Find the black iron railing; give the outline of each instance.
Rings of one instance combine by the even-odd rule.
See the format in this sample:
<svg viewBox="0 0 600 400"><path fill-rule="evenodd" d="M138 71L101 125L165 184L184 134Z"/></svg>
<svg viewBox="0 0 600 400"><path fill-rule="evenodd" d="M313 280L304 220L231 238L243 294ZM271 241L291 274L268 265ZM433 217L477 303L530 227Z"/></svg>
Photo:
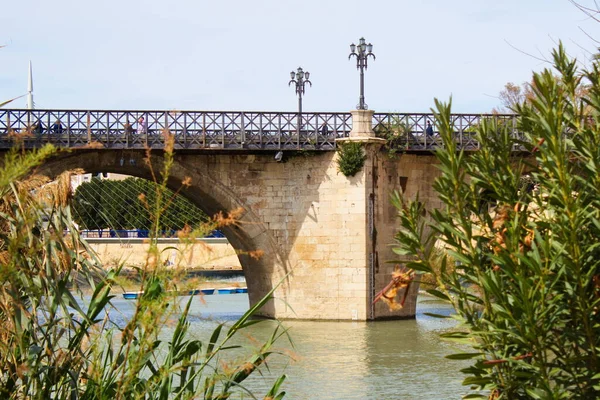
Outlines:
<svg viewBox="0 0 600 400"><path fill-rule="evenodd" d="M335 148L335 139L348 136L351 129L351 115L347 113L302 113L300 120L296 112L229 112L207 111L119 111L97 110L34 110L0 109L0 149L12 146L16 135L21 133L26 147L37 147L48 142L61 147L84 147L93 144L107 148L162 148L164 144L164 133L168 131L175 136L175 149L237 149L270 150L298 149L331 150Z"/></svg>
<svg viewBox="0 0 600 400"><path fill-rule="evenodd" d="M389 139L393 139L395 143L410 151L430 151L442 145L442 141L439 135L436 120L434 114L430 113L375 113L373 117L373 128L377 136ZM500 126L507 126L516 138L523 139L523 135L517 131L517 115L513 114L452 114L451 118L458 150L476 150L480 147L475 134L483 119L494 120Z"/></svg>
<svg viewBox="0 0 600 400"><path fill-rule="evenodd" d="M83 229L79 231L80 236L86 238L147 238L151 236L152 232L146 229L115 229L108 228L104 229L99 229L91 230ZM158 233L158 237L165 238L177 238L178 230L164 230ZM225 238L225 235L219 230L213 230L203 238Z"/></svg>
<svg viewBox="0 0 600 400"><path fill-rule="evenodd" d="M209 111L121 111L99 110L44 110L0 109L0 148L8 148L14 145L16 137L20 139L26 148L39 147L48 142L60 147L81 148L89 146L118 149L159 148L164 147L164 133L169 132L175 136L175 149L292 150L298 149L328 151L336 149L336 139L349 136L352 126L351 114L330 112L318 113L302 113L301 117L295 112L231 112ZM441 144L433 114L421 113L375 113L373 117L373 128L377 136L387 138L394 137L395 142L412 151L430 151ZM516 115L453 114L458 149L476 150L479 146L473 134L483 118L493 118L512 127L516 136Z"/></svg>

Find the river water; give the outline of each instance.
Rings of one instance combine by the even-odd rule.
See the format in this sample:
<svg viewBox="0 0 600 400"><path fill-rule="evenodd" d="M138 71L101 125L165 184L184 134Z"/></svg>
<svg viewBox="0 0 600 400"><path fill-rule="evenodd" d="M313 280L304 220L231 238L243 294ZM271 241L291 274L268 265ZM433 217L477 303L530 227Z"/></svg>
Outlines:
<svg viewBox="0 0 600 400"><path fill-rule="evenodd" d="M452 320L442 320L426 316L425 312L449 315L451 310L448 306L420 296L416 320L373 322L284 321L283 325L288 328L294 347L286 339L277 343L277 349L290 349L294 359L277 355L269 364L271 375L264 369L265 377L258 375L249 384L258 397L262 397L276 376L284 373L288 376L283 386L286 393L285 399L338 399L342 400L361 399L460 399L468 390L460 384L464 376L458 371L465 366L464 362L445 359L445 355L462 351L454 345L441 340L438 334L452 328ZM207 341L218 322L233 322L248 309L248 298L246 294L204 296L204 301L194 299L189 319L191 326L190 332L199 339ZM276 324L272 320L252 326L251 335L259 339L267 338ZM126 317L133 309L134 302L115 298L115 306Z"/></svg>

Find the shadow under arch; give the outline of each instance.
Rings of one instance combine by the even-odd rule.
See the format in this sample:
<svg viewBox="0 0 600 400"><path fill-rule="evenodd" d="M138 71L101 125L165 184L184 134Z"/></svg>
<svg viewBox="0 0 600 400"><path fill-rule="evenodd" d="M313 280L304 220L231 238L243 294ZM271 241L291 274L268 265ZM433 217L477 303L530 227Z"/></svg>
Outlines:
<svg viewBox="0 0 600 400"><path fill-rule="evenodd" d="M279 297L285 297L288 271L286 260L279 253L275 242L262 222L244 203L242 199L215 178L202 173L178 159L180 155L174 154L175 159L168 178L167 186L192 202L208 215L212 216L220 212L226 213L241 207L243 211L235 224L220 228L236 251L247 283L250 307L254 305L273 289L278 282L284 280L278 290ZM153 181L152 169L158 176L164 164L163 151L152 151L150 160L152 170L146 161L146 154L144 150L130 150L126 152L95 150L62 151L45 161L35 172L53 179L62 172L79 168L88 173L96 173L105 172L123 174ZM269 300L257 314L261 316L271 318L276 315L274 300ZM263 255L258 258L249 256L254 250L263 250ZM187 178L191 178L191 186L182 187L182 182Z"/></svg>

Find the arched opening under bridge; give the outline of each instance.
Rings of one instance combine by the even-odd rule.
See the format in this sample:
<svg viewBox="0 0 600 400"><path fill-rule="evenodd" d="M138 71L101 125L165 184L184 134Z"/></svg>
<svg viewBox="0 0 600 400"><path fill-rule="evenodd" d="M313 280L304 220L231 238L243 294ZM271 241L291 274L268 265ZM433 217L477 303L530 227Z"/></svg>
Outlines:
<svg viewBox="0 0 600 400"><path fill-rule="evenodd" d="M242 267L248 290L250 307L264 297L274 287L273 276L281 281L288 271L276 271L278 253L266 229L262 228L262 222L245 206L244 201L232 191L222 185L211 176L192 170L180 162L175 162L169 174L167 187L174 192L179 191L180 195L189 200L210 217L220 212L224 214L237 209L243 210L236 223L219 228L238 254L239 263ZM129 151L125 153L84 150L86 151L62 152L46 161L36 172L52 179L64 171L82 169L87 173L95 174L102 173L116 173L153 181L163 168L164 160L162 152L153 152L148 163L144 151ZM270 301L259 314L268 317L275 317L274 302ZM182 186L182 182L191 177L192 184L188 187ZM256 250L261 250L262 257L255 257ZM286 281L280 287L285 292Z"/></svg>

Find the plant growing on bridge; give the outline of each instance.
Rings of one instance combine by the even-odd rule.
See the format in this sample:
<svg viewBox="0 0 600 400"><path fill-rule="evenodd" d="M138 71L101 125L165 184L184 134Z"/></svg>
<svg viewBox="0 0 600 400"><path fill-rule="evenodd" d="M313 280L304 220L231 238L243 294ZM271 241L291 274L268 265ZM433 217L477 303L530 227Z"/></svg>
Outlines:
<svg viewBox="0 0 600 400"><path fill-rule="evenodd" d="M376 136L387 140L386 144L382 147L387 151L389 157L392 158L399 154L403 153L409 146L409 143L415 140L410 124L395 116L392 121L388 123L380 123L375 126L374 129Z"/></svg>
<svg viewBox="0 0 600 400"><path fill-rule="evenodd" d="M352 177L363 168L366 158L362 145L358 142L339 142L337 150L337 159L338 171L345 175L347 177Z"/></svg>
<svg viewBox="0 0 600 400"><path fill-rule="evenodd" d="M423 204L397 195L393 198L401 220L395 252L409 257L405 264L408 270L433 274L439 288L428 292L454 305L463 329L443 335L448 339L468 343L474 352L447 356L454 359L473 359L472 365L462 371L468 375L464 383L487 394L472 393L468 398L509 399L600 399L600 198L600 67L596 62L590 70L580 73L561 45L553 54L555 67L561 78L557 80L549 70L534 75L533 97L517 107L520 131L525 133L527 140L520 143L507 128L485 119L477 130L481 149L469 156L456 150L449 105L436 101L436 121L445 147L437 153L442 175L433 183L444 206L436 210L425 210ZM447 253L438 272L432 265L439 248ZM529 150L529 159L518 156L511 151L516 143ZM589 93L583 99L579 95L583 79L589 81ZM496 206L491 213L481 204L490 201ZM459 263L455 271L447 267L451 259Z"/></svg>
<svg viewBox="0 0 600 400"><path fill-rule="evenodd" d="M231 325L219 324L207 341L190 337L187 319L192 297L181 309L172 291L178 289L173 283L174 272L164 266L163 254L158 251L156 236L160 229L161 212L169 197L163 193L172 161L172 137L162 169L156 173L159 189L153 211L152 235L146 265L141 270L144 293L135 304L133 315L124 320L111 303L119 269L104 274L87 243L78 236L68 205L69 195L60 189L71 186L56 185L54 191L44 191L35 180L27 179L29 171L55 151L51 146L22 155L14 151L7 156L0 172L0 353L0 399L193 399L226 399L237 393L249 393L244 383L263 369L262 365L274 353L273 344L284 332L277 326L270 337L260 343L255 351L240 353L240 346L229 343L255 323L249 319L270 297L265 298ZM276 379L264 398L281 399L285 393L279 390L285 376ZM233 350L238 362L222 362ZM189 230L181 233L195 239L197 232Z"/></svg>

